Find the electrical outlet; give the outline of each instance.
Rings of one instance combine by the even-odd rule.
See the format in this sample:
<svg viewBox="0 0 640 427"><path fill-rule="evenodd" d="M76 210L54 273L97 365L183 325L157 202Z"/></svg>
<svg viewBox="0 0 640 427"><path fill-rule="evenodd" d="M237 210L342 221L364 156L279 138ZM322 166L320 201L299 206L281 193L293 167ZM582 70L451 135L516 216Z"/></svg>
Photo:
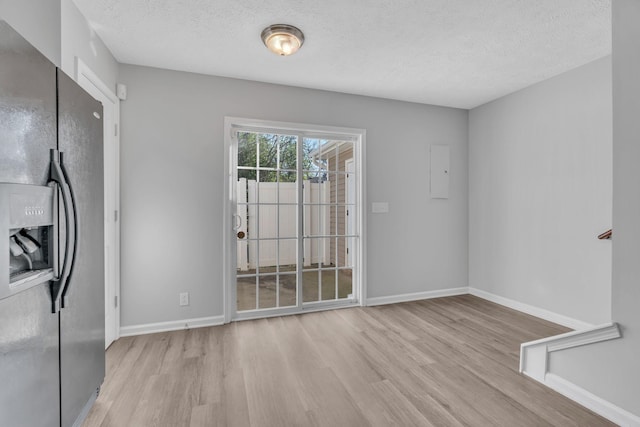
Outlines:
<svg viewBox="0 0 640 427"><path fill-rule="evenodd" d="M188 292L184 292L179 294L179 299L180 297L179 304L181 306L188 306L189 304L189 294Z"/></svg>

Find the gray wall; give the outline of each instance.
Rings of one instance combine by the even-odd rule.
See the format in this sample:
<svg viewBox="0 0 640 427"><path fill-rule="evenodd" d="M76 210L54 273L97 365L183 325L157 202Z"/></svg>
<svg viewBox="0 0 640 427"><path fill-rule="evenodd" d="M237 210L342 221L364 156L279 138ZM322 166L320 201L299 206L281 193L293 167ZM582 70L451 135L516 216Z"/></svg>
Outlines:
<svg viewBox="0 0 640 427"><path fill-rule="evenodd" d="M611 242L597 240L596 236L612 226L612 135L611 58L607 57L509 95L470 111L469 128L470 229L469 242L469 286L585 322L595 324L610 321L611 277Z"/></svg>
<svg viewBox="0 0 640 427"><path fill-rule="evenodd" d="M38 49L52 62L59 66L61 57L61 9L59 0L0 0L0 18L6 21L33 45Z"/></svg>
<svg viewBox="0 0 640 427"><path fill-rule="evenodd" d="M640 78L640 2L636 0L617 0L613 2L613 161L613 223L614 229L613 252L612 316L614 321L619 322L623 331L622 339L551 354L550 367L552 372L633 413L640 416L640 369L637 362L640 351L640 261L640 168L637 163L640 158Z"/></svg>
<svg viewBox="0 0 640 427"><path fill-rule="evenodd" d="M72 78L76 79L76 58L80 58L115 94L118 69L118 63L99 37L89 26L87 21L72 0L61 0L61 69Z"/></svg>
<svg viewBox="0 0 640 427"><path fill-rule="evenodd" d="M128 86L128 99L121 103L122 127L121 175L122 245L122 326L218 315L222 315L222 232L224 157L223 116L232 116L367 129L367 201L389 201L390 214L368 214L368 297L375 297L467 286L467 111L327 92L133 66L122 65L119 79ZM430 144L449 144L451 148L451 198L447 200L429 200L429 148ZM180 291L190 291L192 304L188 307L178 307Z"/></svg>

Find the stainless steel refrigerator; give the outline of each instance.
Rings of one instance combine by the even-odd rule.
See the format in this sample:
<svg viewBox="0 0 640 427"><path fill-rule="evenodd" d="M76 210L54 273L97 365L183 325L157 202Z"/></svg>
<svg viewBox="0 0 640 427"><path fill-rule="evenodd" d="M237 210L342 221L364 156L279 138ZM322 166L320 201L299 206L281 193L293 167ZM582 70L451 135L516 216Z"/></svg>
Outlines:
<svg viewBox="0 0 640 427"><path fill-rule="evenodd" d="M105 375L104 328L104 243L102 106L3 21L0 21L0 251L5 251L0 256L0 426L24 427L80 425L96 397Z"/></svg>

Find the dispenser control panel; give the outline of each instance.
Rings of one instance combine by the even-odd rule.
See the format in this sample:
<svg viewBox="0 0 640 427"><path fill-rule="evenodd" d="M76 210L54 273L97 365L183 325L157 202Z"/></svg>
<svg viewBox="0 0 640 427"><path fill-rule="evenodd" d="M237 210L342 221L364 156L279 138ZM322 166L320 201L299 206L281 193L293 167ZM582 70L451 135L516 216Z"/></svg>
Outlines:
<svg viewBox="0 0 640 427"><path fill-rule="evenodd" d="M55 266L57 261L57 224L57 204L54 196L55 191L54 187L6 183L0 183L0 300L7 297L53 279Z"/></svg>

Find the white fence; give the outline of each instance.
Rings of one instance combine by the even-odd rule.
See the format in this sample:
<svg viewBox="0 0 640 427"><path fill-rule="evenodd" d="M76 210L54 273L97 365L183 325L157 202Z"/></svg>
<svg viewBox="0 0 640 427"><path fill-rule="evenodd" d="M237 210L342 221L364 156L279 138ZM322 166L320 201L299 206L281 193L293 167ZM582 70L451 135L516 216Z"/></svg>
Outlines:
<svg viewBox="0 0 640 427"><path fill-rule="evenodd" d="M297 264L297 232L298 228L297 217L298 208L296 183L258 183L254 180L239 178L237 184L237 214L239 230L245 233L245 238L237 240L237 269L242 270L254 269L258 266L263 267L293 265ZM313 183L304 180L303 185L304 217L303 224L304 236L317 236L329 234L330 211L328 206L320 205L330 203L330 183L326 181L322 183ZM328 239L304 239L304 265L321 262L327 264L330 256ZM256 239L274 239L272 240L254 240Z"/></svg>

